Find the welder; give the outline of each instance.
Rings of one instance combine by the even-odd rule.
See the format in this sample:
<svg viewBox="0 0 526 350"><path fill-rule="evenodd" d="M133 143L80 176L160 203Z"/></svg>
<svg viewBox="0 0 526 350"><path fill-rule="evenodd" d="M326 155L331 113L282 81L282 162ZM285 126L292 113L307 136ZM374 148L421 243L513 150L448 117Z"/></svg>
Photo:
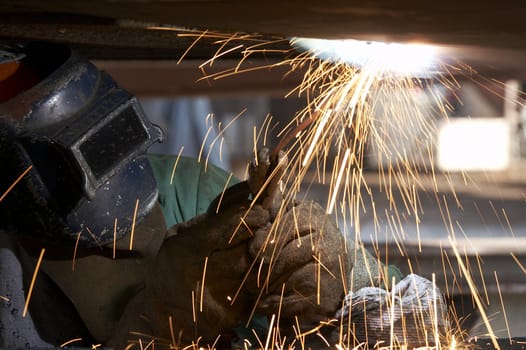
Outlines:
<svg viewBox="0 0 526 350"><path fill-rule="evenodd" d="M403 279L398 271L384 266L361 246L341 235L334 221L315 202L300 202L283 209L278 224L275 211L280 193L274 181L236 181L221 169L186 158L145 154L146 148L163 138L162 130L148 121L135 97L118 86L113 79L67 47L48 43L1 43L0 51L0 232L0 347L39 347L65 344L91 346L98 343L119 349L127 347L144 348L153 341L156 347L176 347L194 344L229 348L245 337L254 339L251 330L267 331L267 322L275 316L290 344L293 334L320 334L321 324L327 341L338 342L339 326L354 311L355 301L360 300L364 317L366 295L378 295L377 289L387 293L385 281ZM252 173L266 175L271 167L286 171L286 156L276 158L262 152ZM406 281L397 298L412 289L415 284ZM370 327L365 316L354 329ZM382 315L383 303L377 300L375 305ZM261 190L267 190L263 198L255 199ZM30 281L38 264L36 281ZM27 314L21 311L27 305Z"/></svg>

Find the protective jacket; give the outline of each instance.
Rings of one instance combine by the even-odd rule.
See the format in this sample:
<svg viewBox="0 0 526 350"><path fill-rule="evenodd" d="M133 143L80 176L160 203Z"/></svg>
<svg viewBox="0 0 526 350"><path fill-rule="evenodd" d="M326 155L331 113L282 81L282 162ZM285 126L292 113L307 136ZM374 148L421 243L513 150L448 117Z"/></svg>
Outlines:
<svg viewBox="0 0 526 350"><path fill-rule="evenodd" d="M114 260L112 244L99 248L74 250L72 245L47 248L31 296L26 317L22 314L40 248L37 244L21 244L16 235L0 231L0 347L35 347L58 346L70 340L77 339L72 345L90 346L108 338L128 300L139 290L148 267L165 237L166 228L188 220L206 210L209 204L224 188L230 177L230 185L238 181L227 172L215 166L189 158L166 155L147 155L155 175L159 191L158 204L136 229L131 252L129 234L118 241Z"/></svg>

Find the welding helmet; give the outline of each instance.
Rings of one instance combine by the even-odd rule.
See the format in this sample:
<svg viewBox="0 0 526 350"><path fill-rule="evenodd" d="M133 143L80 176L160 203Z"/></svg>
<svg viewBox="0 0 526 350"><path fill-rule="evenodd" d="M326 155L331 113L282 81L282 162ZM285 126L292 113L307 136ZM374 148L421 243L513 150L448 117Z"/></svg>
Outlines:
<svg viewBox="0 0 526 350"><path fill-rule="evenodd" d="M156 183L148 161L142 156L150 145L162 139L162 131L148 121L135 97L117 85L111 77L75 52L62 45L46 43L31 43L17 44L0 42L0 197L0 230L23 233L52 242L77 242L86 247L108 243L130 231L131 227L145 217L154 205L158 194Z"/></svg>

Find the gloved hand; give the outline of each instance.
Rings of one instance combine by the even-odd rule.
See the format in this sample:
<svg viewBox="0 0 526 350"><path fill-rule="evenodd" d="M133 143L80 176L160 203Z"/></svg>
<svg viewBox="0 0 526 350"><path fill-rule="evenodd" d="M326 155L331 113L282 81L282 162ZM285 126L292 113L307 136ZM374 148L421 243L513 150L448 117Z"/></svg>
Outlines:
<svg viewBox="0 0 526 350"><path fill-rule="evenodd" d="M216 208L212 204L207 213L196 217L188 222L176 225L169 232L170 237L163 243L144 288L127 308L114 339L110 344L118 348L124 347L129 339L138 338L133 332L140 332L144 345L148 336L157 337L156 348L162 344L187 345L199 339L199 345L212 344L221 333L231 329L249 316L247 311L253 304L252 299L240 285L252 260L248 254L248 240L257 229L269 222L268 211L257 205L247 211L250 202L237 202L216 212Z"/></svg>
<svg viewBox="0 0 526 350"><path fill-rule="evenodd" d="M334 332L328 337L331 342L335 343L339 342L348 343L348 336L354 337L350 341L351 346L355 346L359 343L366 343L373 347L381 342L380 347L387 347L391 343L397 348L404 344L407 349L437 346L437 342L443 341L450 328L447 317L447 308L440 290L430 281L416 274L410 274L397 283L391 291L374 287L366 287L350 293L345 297L344 304L341 309L336 315L336 319L343 320L342 324L351 325L354 334L343 333L343 339L338 331Z"/></svg>
<svg viewBox="0 0 526 350"><path fill-rule="evenodd" d="M277 314L280 308L280 325L296 325L296 315L303 331L319 326L320 322L332 318L341 306L344 296L348 291L379 284L382 266L360 245L356 244L349 238L345 239L338 229L333 218L326 214L324 209L316 202L303 202L290 209L281 217L277 217L273 225L265 227L257 231L250 245L250 253L257 261L259 274L251 277L256 281L250 283L253 292L260 300L257 306L258 313L268 315Z"/></svg>

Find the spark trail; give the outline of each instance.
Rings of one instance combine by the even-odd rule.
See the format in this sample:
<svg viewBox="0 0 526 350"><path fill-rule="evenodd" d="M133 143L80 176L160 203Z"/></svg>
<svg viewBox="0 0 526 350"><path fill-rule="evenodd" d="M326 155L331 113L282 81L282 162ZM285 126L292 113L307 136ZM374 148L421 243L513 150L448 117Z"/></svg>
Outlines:
<svg viewBox="0 0 526 350"><path fill-rule="evenodd" d="M406 254L404 243L406 236L403 218L413 218L420 251L421 249L419 226L422 209L420 194L425 188L421 175L425 174L430 180L446 230L454 234L448 204L439 194L439 184L449 184L449 189L455 199L455 205L461 208L450 176L436 171L434 150L438 122L446 119L451 107L444 97L445 91L456 97L459 84L452 73L473 72L472 67L439 65L440 74L417 77L407 70L401 73L393 70L396 64L384 64L379 60L354 64L337 57L323 57L315 50L296 51L271 48L275 42L283 43L284 39L277 38L269 40L257 35L188 32L183 34L185 38L194 37L195 41L186 53L200 40L206 38L213 41L218 48L215 55L199 66L205 80L209 82L256 70L263 70L286 66L292 72L301 71L303 78L301 83L287 95L305 96L307 103L305 108L297 112L279 133L280 141L272 152L286 151L289 161L288 170L280 180L284 189L284 199L276 221L309 183L321 183L329 187L326 205L327 212L336 216L344 231L351 227L357 242L361 241L360 217L367 210L373 210L374 228L379 227L372 191L363 170L369 164L378 168L378 185L389 203L389 225L393 233L392 238L402 255ZM215 61L237 50L243 56L232 68L213 73L207 73ZM245 64L254 56L263 56L268 53L281 54L285 59L258 66ZM456 285L461 278L468 276L469 265L457 276L448 256L443 254L444 277L449 269ZM449 342L440 343L441 348L459 348L459 340L452 333ZM338 348L351 348L350 343L343 342L344 333L351 333L350 328L343 332ZM461 263L460 254L456 250L454 255ZM466 182L470 182L467 175L462 174ZM491 330L490 322L485 319L487 327ZM484 315L483 304L478 305ZM268 337L264 348L269 348ZM290 46L297 45L294 38ZM412 262L407 262L412 271Z"/></svg>

